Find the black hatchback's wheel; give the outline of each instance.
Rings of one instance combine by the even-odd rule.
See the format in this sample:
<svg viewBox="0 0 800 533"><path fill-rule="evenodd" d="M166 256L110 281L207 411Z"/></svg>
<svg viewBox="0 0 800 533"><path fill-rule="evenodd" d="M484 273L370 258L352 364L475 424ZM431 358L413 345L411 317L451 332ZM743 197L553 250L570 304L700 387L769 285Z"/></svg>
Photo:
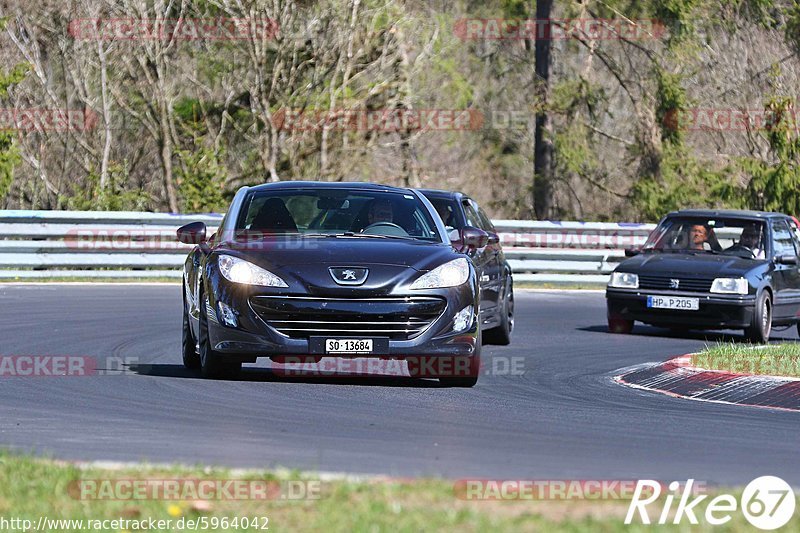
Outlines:
<svg viewBox="0 0 800 533"><path fill-rule="evenodd" d="M183 309L182 347L182 357L185 368L190 369L196 369L200 368L200 356L197 350L197 345L190 326L190 318L187 306L185 292L184 290Z"/></svg>
<svg viewBox="0 0 800 533"><path fill-rule="evenodd" d="M771 332L772 320L772 302L770 294L767 290L763 290L756 299L751 325L745 329L745 335L747 339L754 343L768 343Z"/></svg>
<svg viewBox="0 0 800 533"><path fill-rule="evenodd" d="M484 340L487 344L502 345L506 345L510 344L512 331L514 326L514 306L513 283L510 274L507 279L500 309L500 323L497 327L487 330L483 335Z"/></svg>
<svg viewBox="0 0 800 533"><path fill-rule="evenodd" d="M201 296L200 301L199 341L200 355L199 354L201 372L204 377L217 379L224 378L235 378L240 373L242 365L241 361L236 360L232 361L225 356L212 349L208 333L208 323L207 312L208 301Z"/></svg>
<svg viewBox="0 0 800 533"><path fill-rule="evenodd" d="M634 325L634 321L617 316L608 316L608 331L612 333L627 334L631 333L633 329Z"/></svg>

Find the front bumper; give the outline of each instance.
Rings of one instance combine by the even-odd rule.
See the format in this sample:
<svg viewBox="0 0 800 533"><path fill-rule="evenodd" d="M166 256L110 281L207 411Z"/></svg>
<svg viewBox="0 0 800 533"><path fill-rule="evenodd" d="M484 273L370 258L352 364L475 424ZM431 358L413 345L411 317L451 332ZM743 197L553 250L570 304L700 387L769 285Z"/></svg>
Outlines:
<svg viewBox="0 0 800 533"><path fill-rule="evenodd" d="M326 357L365 357L402 358L408 356L474 356L480 351L477 312L478 307L474 292L470 286L402 294L383 295L375 298L337 295L327 298L305 294L281 295L274 289L236 285L216 278L209 300L207 309L209 341L217 352L252 360L258 357L303 356ZM382 329L380 322L393 320L392 313L400 312L398 307L406 298L410 301L421 298L436 299L442 304L435 318L409 338L401 338ZM373 339L373 352L366 354L325 354L325 338ZM469 305L473 306L473 320L465 331L452 332L454 315ZM348 314L352 323L345 328L329 329L330 324L321 324L318 330L311 325L325 317L323 312L328 312L334 317L341 318L342 313ZM276 312L286 312L286 318L301 319L290 325L303 331L288 331L285 322L268 320ZM236 325L225 324L220 312L220 303L225 304L236 315ZM270 315L265 312L264 302L274 302ZM395 303L394 307L380 304L390 300ZM306 325L302 321L302 316L311 318ZM410 311L416 311L420 307L409 307Z"/></svg>
<svg viewBox="0 0 800 533"><path fill-rule="evenodd" d="M606 293L608 317L632 320L655 325L680 325L698 328L742 328L750 325L754 311L755 295L725 295L696 292L630 289L617 289L607 288ZM699 298L699 310L693 311L647 308L647 299L649 295L653 296L660 295Z"/></svg>

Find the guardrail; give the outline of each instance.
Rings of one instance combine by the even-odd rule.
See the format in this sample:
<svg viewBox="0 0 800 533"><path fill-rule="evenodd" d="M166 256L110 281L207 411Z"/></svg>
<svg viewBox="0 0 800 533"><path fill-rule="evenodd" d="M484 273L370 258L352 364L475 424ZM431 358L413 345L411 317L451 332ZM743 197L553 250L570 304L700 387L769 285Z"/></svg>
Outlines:
<svg viewBox="0 0 800 533"><path fill-rule="evenodd" d="M184 258L192 246L176 242L175 228L192 221L204 221L212 232L222 220L222 214L184 215L131 212L56 211L0 211L0 279L67 278L179 278ZM624 256L624 249L642 244L655 225L649 224L599 223L498 220L495 223L516 281L561 284L605 284L609 274Z"/></svg>

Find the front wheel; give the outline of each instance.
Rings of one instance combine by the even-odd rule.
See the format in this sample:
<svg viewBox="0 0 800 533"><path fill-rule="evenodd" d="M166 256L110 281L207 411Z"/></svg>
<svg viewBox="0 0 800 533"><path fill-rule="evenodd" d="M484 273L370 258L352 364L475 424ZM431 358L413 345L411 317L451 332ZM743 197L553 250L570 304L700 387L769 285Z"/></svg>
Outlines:
<svg viewBox="0 0 800 533"><path fill-rule="evenodd" d="M190 318L187 308L184 290L182 341L182 357L185 368L192 370L199 368L201 363L193 333L191 329Z"/></svg>
<svg viewBox="0 0 800 533"><path fill-rule="evenodd" d="M624 334L628 334L632 332L635 321L615 316L608 316L608 328L609 332L613 333Z"/></svg>
<svg viewBox="0 0 800 533"><path fill-rule="evenodd" d="M750 341L754 343L767 343L771 334L772 310L772 304L771 297L768 291L764 290L759 295L756 300L753 316L751 320L751 325L745 329L745 337Z"/></svg>
<svg viewBox="0 0 800 533"><path fill-rule="evenodd" d="M469 388L476 385L479 377L481 364L481 339L479 335L475 353L470 356L408 357L407 362L410 376L421 378L438 378L439 383L448 387L456 387Z"/></svg>
<svg viewBox="0 0 800 533"><path fill-rule="evenodd" d="M200 360L200 367L203 377L216 379L231 378L237 377L241 370L242 365L242 361L232 361L228 359L222 354L212 349L208 333L208 322L207 313L208 301L201 296L200 312L199 341L200 352L199 356Z"/></svg>
<svg viewBox="0 0 800 533"><path fill-rule="evenodd" d="M467 360L459 366L466 369L465 375L461 375L457 377L439 377L439 383L447 387L468 388L474 387L477 383L480 370L480 354L465 358Z"/></svg>

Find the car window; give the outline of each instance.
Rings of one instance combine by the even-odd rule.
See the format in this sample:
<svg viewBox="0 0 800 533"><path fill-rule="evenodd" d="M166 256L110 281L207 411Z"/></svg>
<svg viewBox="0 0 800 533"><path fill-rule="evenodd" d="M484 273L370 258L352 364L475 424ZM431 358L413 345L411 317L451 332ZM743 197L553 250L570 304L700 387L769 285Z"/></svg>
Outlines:
<svg viewBox="0 0 800 533"><path fill-rule="evenodd" d="M496 231L491 221L491 220L485 212L478 204L473 202L477 210L478 215L482 223L481 228L489 232L496 233Z"/></svg>
<svg viewBox="0 0 800 533"><path fill-rule="evenodd" d="M774 255L797 255L797 254L794 244L794 236L785 221L774 221L772 224Z"/></svg>
<svg viewBox="0 0 800 533"><path fill-rule="evenodd" d="M441 218L448 230L458 228L457 202L447 198L429 198L429 200Z"/></svg>
<svg viewBox="0 0 800 533"><path fill-rule="evenodd" d="M724 218L712 218L696 216L676 216L664 219L648 238L643 249L644 251L673 252L689 252L694 253L702 251L760 259L764 259L765 237L765 226L762 221L750 219Z"/></svg>
<svg viewBox="0 0 800 533"><path fill-rule="evenodd" d="M480 218L478 214L468 201L464 201L463 205L467 221L467 225L472 227L481 228L481 223Z"/></svg>
<svg viewBox="0 0 800 533"><path fill-rule="evenodd" d="M800 228L797 223L794 219L787 220L787 221L791 230L792 235L795 248L800 252Z"/></svg>
<svg viewBox="0 0 800 533"><path fill-rule="evenodd" d="M235 229L258 233L308 233L321 234L363 233L373 235L402 236L428 240L438 240L436 227L426 206L415 195L392 192L343 189L310 189L253 191L245 200Z"/></svg>

